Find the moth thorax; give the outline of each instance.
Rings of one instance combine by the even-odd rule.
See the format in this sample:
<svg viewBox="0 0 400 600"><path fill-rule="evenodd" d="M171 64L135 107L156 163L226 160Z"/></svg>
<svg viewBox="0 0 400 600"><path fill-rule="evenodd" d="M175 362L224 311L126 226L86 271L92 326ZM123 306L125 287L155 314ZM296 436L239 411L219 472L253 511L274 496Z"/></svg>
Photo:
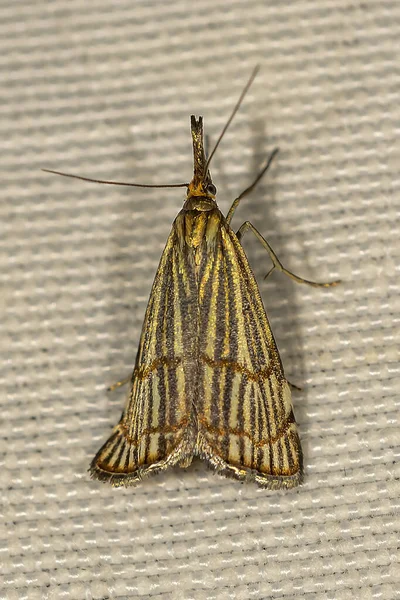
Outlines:
<svg viewBox="0 0 400 600"><path fill-rule="evenodd" d="M185 241L187 245L195 249L196 249L204 242L208 245L213 245L220 229L221 223L221 213L216 207L214 210L201 212L197 210L193 210L186 212L184 222Z"/></svg>

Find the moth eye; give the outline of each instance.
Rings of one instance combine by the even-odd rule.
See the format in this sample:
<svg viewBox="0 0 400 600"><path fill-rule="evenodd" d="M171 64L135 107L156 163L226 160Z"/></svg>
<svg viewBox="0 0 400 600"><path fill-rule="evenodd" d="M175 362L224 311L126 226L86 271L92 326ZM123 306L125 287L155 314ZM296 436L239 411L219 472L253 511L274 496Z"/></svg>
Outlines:
<svg viewBox="0 0 400 600"><path fill-rule="evenodd" d="M217 191L216 186L214 184L210 183L207 187L207 192L212 195L215 195Z"/></svg>

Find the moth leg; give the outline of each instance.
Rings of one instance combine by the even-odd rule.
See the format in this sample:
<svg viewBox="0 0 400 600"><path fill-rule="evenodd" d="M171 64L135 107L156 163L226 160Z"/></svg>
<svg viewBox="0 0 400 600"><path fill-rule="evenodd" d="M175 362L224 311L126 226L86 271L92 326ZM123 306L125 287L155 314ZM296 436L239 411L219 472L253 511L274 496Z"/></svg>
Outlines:
<svg viewBox="0 0 400 600"><path fill-rule="evenodd" d="M226 220L229 225L230 223L235 211L239 204L242 199L252 191L269 168L274 158L280 149L275 148L268 159L267 163L250 186L243 191L233 202L227 214Z"/></svg>
<svg viewBox="0 0 400 600"><path fill-rule="evenodd" d="M132 380L132 376L130 375L129 377L125 378L122 380L117 382L110 386L109 385L108 391L113 391L118 388L123 386L130 382Z"/></svg>
<svg viewBox="0 0 400 600"><path fill-rule="evenodd" d="M266 277L271 273L274 268L276 268L283 273L295 281L301 283L316 287L329 287L337 285L341 281L339 280L323 283L307 280L296 275L284 267L270 245L254 226L248 220L238 229L237 236L240 241L246 231L250 229L256 237L268 252L273 264L272 270L271 268Z"/></svg>
<svg viewBox="0 0 400 600"><path fill-rule="evenodd" d="M302 391L302 388L301 387L296 385L292 383L288 380L287 381L288 385L289 383L290 388L295 390L298 391Z"/></svg>
<svg viewBox="0 0 400 600"><path fill-rule="evenodd" d="M264 279L265 281L274 270L275 269L275 265L273 265L264 277Z"/></svg>

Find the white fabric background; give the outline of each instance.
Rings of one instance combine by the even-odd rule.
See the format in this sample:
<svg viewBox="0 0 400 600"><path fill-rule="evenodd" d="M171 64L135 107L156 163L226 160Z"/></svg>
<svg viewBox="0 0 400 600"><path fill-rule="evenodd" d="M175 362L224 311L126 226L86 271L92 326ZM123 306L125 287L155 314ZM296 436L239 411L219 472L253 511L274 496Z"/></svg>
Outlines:
<svg viewBox="0 0 400 600"><path fill-rule="evenodd" d="M270 599L392 599L400 597L399 538L399 263L400 3L396 0L352 0L277 2L254 0L147 1L61 0L37 2L0 0L1 129L1 390L0 484L1 498L0 599L80 599L164 598L192 600ZM264 284L261 280L271 263L250 233L244 243L260 285L289 379L304 388L293 397L305 454L305 485L283 494L220 478L198 462L186 471L177 468L128 489L115 489L87 478L88 463L119 418L127 390L107 394L106 387L132 370L146 303L158 261L173 220L183 202L183 190L148 191L99 186L44 174L39 168L53 168L94 177L154 183L187 181L191 176L190 113L203 114L207 131L215 141L255 63L262 69L211 166L223 211L252 179L274 146L282 149L266 179L238 210L235 225L248 218L263 232L287 267L304 276L321 280L343 278L343 285L326 291L301 286L276 273Z"/></svg>

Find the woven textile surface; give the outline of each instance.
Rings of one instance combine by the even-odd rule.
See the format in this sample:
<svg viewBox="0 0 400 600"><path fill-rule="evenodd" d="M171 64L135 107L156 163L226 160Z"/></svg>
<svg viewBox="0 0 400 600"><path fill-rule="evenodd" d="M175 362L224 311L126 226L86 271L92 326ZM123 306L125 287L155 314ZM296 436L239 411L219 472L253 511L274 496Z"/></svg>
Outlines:
<svg viewBox="0 0 400 600"><path fill-rule="evenodd" d="M40 2L0 0L1 271L0 599L93 600L143 598L198 600L298 599L359 600L400 598L399 366L400 156L400 3L396 0L302 0L286 3L257 0L142 1L58 0ZM317 289L298 284L277 272L262 282L271 265L267 254L250 232L242 241L258 281L289 380L303 389L292 395L304 451L305 483L287 492L268 491L217 476L199 460L186 470L174 468L127 489L116 489L88 478L88 463L118 421L127 393L124 387L110 394L106 388L132 371L144 313L156 268L172 223L183 202L186 190L150 190L96 185L43 173L45 167L97 178L150 183L180 183L192 178L190 114L201 114L212 146L256 63L261 70L213 160L211 169L220 208L226 213L232 200L251 182L275 146L281 149L268 174L235 214L234 227L249 219L266 237L286 267L315 281L343 280L337 288Z"/></svg>

